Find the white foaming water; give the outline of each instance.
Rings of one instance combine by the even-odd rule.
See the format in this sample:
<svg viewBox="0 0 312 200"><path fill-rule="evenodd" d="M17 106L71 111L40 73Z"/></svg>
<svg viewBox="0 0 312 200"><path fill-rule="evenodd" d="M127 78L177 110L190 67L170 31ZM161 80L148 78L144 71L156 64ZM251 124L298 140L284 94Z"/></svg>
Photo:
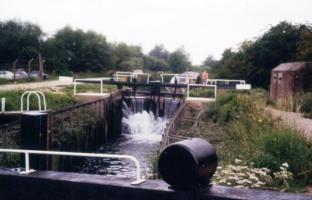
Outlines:
<svg viewBox="0 0 312 200"><path fill-rule="evenodd" d="M166 119L159 117L155 117L153 113L151 112L144 111L140 112L134 113L126 117L123 117L122 122L124 127L127 129L128 135L131 139L140 142L148 142L152 143L159 142L164 131L167 121Z"/></svg>

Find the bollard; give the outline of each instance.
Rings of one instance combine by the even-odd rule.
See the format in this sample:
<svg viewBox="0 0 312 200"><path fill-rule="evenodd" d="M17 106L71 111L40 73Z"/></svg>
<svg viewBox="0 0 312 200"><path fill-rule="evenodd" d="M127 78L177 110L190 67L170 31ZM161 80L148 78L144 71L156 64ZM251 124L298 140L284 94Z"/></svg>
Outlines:
<svg viewBox="0 0 312 200"><path fill-rule="evenodd" d="M211 178L215 172L217 167L217 157L216 152L213 146L206 141L202 139L198 138L193 138L172 144L165 148L161 153L159 157L158 165L158 169L161 176L165 181L175 189L195 189L199 187L207 186L209 183Z"/></svg>

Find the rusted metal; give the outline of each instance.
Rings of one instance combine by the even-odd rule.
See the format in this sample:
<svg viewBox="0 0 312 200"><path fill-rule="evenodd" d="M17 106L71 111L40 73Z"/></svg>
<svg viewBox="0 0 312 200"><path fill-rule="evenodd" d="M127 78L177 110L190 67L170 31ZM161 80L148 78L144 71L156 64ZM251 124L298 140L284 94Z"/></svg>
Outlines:
<svg viewBox="0 0 312 200"><path fill-rule="evenodd" d="M272 70L271 75L270 94L270 98L275 101L285 101L289 100L297 93L305 91L312 89L312 62L292 62L290 63L282 63Z"/></svg>

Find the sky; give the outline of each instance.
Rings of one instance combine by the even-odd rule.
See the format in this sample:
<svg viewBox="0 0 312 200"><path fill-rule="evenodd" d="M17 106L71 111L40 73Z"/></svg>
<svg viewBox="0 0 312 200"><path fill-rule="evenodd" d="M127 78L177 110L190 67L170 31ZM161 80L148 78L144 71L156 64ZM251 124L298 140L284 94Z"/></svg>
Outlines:
<svg viewBox="0 0 312 200"><path fill-rule="evenodd" d="M312 0L0 0L0 20L7 20L12 19L32 22L41 26L43 31L51 35L66 25L85 30L92 30L105 35L109 42L125 42L129 44L142 46L144 53L148 52L157 44L164 44L169 51L182 47L190 54L190 58L193 64L200 64L209 54L219 59L226 48L237 48L242 41L255 39L271 27L285 20L295 24L312 22Z"/></svg>

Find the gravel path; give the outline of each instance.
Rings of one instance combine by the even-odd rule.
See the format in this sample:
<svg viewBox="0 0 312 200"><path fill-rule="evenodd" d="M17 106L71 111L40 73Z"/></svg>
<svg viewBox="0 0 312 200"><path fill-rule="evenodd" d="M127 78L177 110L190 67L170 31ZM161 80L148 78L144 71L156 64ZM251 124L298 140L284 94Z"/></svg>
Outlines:
<svg viewBox="0 0 312 200"><path fill-rule="evenodd" d="M10 84L0 85L0 91L20 90L29 90L45 88L53 88L58 86L69 85L73 84L73 82L67 81L55 80L53 81L35 82L26 83Z"/></svg>
<svg viewBox="0 0 312 200"><path fill-rule="evenodd" d="M312 140L312 119L306 118L303 117L301 113L290 112L282 111L270 108L266 108L266 111L271 114L273 119L280 119L284 125L285 125L289 127L294 128L301 132L303 135L304 136L309 139Z"/></svg>

